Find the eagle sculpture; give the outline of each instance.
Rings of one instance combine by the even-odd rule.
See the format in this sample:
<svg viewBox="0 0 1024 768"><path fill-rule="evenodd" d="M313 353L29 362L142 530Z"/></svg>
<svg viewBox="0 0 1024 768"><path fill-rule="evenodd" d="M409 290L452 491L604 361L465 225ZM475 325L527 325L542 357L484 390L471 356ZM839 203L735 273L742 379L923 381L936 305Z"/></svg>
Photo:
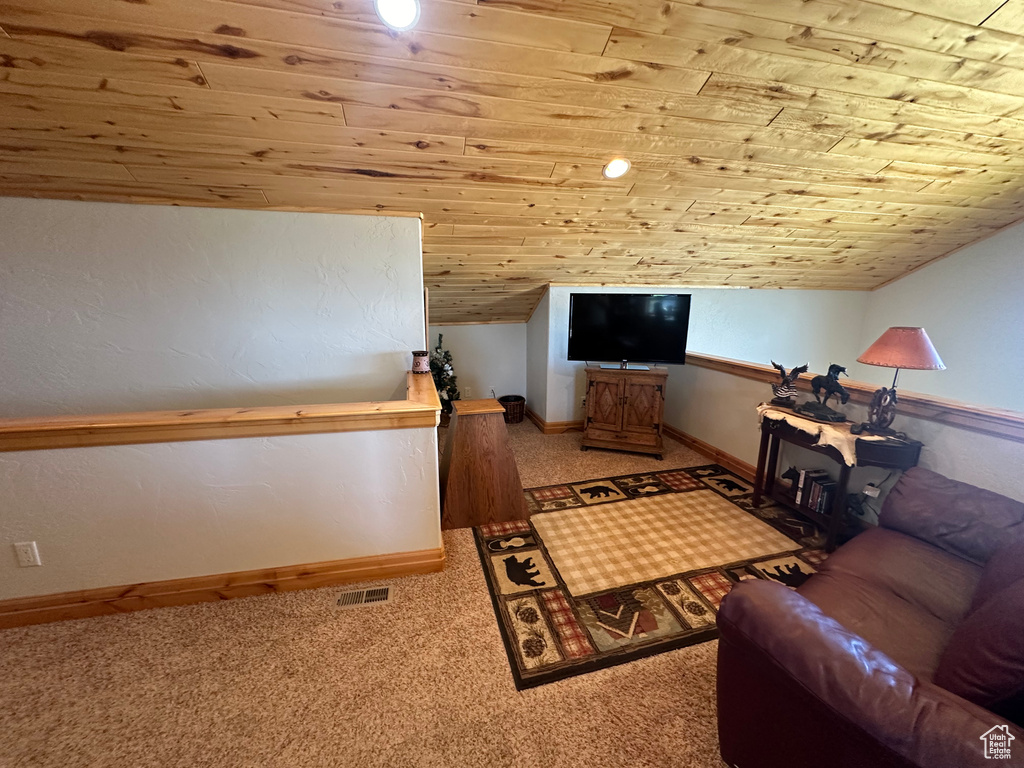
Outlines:
<svg viewBox="0 0 1024 768"><path fill-rule="evenodd" d="M799 378L800 374L807 372L809 364L792 368L788 374L783 366L773 361L772 360L771 365L779 371L781 379L780 383L771 385L774 397L771 404L791 407L794 405L797 392L795 381Z"/></svg>

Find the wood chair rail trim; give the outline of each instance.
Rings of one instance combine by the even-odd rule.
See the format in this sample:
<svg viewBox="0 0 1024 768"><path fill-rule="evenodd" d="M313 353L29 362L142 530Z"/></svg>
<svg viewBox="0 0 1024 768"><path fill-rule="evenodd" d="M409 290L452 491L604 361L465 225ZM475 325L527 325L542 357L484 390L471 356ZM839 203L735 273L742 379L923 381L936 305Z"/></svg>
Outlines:
<svg viewBox="0 0 1024 768"><path fill-rule="evenodd" d="M407 394L405 400L313 405L115 413L110 414L0 419L0 452L95 446L256 437L336 432L437 427L441 405L430 375L408 372L407 377Z"/></svg>
<svg viewBox="0 0 1024 768"><path fill-rule="evenodd" d="M924 394L907 391L900 389L897 415L933 421L949 426L991 435L1018 442L1024 442L1024 413L1000 409L977 406ZM778 382L778 373L775 369L757 364L701 354L687 353L686 360L690 364L766 383ZM878 385L843 379L843 385L850 393L850 402L864 405L869 404ZM811 392L810 379L816 374L809 372L796 381L797 388L805 392Z"/></svg>

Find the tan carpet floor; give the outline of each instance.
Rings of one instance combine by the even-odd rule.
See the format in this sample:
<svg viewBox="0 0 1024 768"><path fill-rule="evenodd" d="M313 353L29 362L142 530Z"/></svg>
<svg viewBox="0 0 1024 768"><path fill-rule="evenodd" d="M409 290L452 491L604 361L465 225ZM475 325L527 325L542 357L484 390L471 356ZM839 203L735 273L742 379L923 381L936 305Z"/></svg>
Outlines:
<svg viewBox="0 0 1024 768"><path fill-rule="evenodd" d="M515 455L523 486L529 488L636 473L663 470L713 463L711 459L667 437L664 442L665 452L662 460L643 454L595 449L581 451L582 432L575 431L556 435L545 435L528 419L520 423L507 425L511 447ZM443 449L446 430L441 430L440 444Z"/></svg>
<svg viewBox="0 0 1024 768"><path fill-rule="evenodd" d="M444 573L391 581L396 592L390 605L338 611L331 599L341 588L306 591L0 631L0 764L1 768L102 766L106 768L393 766L537 766L719 768L714 710L715 642L696 646L516 693L469 530L446 532L448 566ZM633 472L632 457L604 472L603 458L595 450L580 456L596 460L583 476L559 477L553 468L525 461L524 482L537 485ZM642 460L661 468L708 461L696 454L693 462Z"/></svg>

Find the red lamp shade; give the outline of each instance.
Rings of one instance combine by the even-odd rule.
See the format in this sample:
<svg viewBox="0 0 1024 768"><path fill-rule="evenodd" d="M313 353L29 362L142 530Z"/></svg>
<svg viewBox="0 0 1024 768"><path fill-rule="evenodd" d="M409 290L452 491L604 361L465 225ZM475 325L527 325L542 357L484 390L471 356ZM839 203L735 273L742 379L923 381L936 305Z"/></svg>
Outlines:
<svg viewBox="0 0 1024 768"><path fill-rule="evenodd" d="M924 329L920 327L891 327L880 336L857 360L862 363L876 366L902 369L925 370L942 370L946 368Z"/></svg>

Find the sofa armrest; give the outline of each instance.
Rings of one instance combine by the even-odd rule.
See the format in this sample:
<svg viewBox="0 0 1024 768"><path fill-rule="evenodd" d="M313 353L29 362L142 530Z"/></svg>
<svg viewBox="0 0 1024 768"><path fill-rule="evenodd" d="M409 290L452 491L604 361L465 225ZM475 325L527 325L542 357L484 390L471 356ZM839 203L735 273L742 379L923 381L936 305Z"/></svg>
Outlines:
<svg viewBox="0 0 1024 768"><path fill-rule="evenodd" d="M792 590L776 583L751 581L738 584L724 600L717 620L721 635L719 650L719 729L723 758L740 768L759 766L926 766L930 768L992 765L984 756L981 736L996 725L1006 725L1023 746L1024 732L995 715L910 674L877 649L824 614L814 604ZM782 756L776 761L763 757L774 752Z"/></svg>

